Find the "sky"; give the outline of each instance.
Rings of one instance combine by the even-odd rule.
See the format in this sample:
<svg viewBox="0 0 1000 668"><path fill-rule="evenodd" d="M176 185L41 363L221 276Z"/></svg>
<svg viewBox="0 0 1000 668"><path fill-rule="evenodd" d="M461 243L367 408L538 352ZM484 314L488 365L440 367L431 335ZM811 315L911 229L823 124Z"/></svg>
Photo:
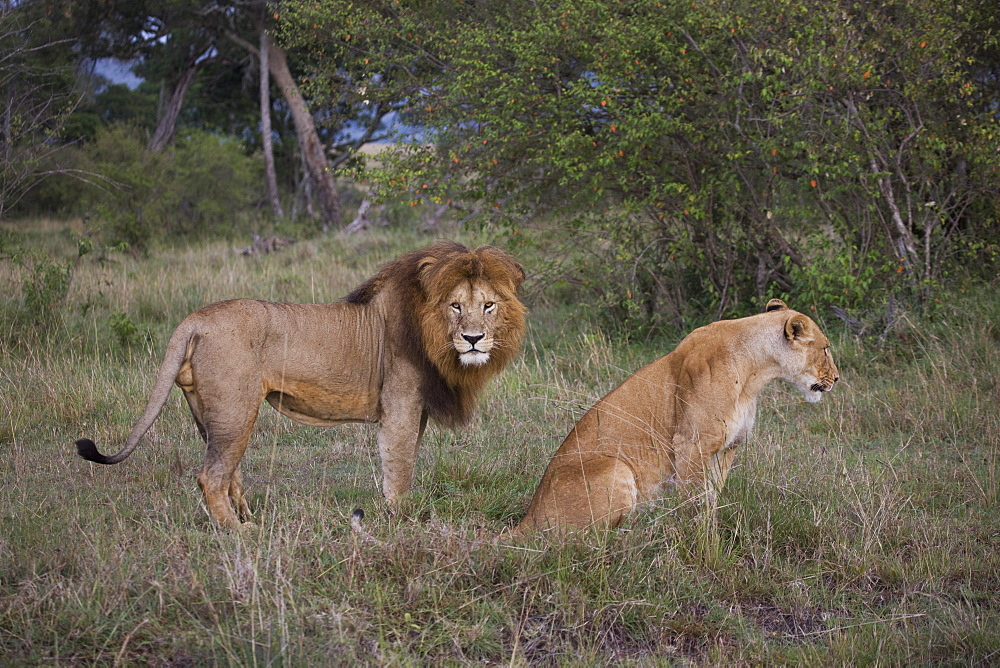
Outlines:
<svg viewBox="0 0 1000 668"><path fill-rule="evenodd" d="M109 58L97 60L94 72L105 77L115 84L125 84L130 89L134 89L143 81L131 72L131 68L134 63L130 61L125 61ZM400 122L397 113L393 112L385 117L385 124L399 132L405 137L409 137L418 134L416 129ZM347 128L348 136L352 138L360 136L364 129L356 126Z"/></svg>
<svg viewBox="0 0 1000 668"><path fill-rule="evenodd" d="M130 71L133 63L128 61L123 61L108 58L99 60L95 65L95 72L107 78L113 83L127 85L129 89L135 89L142 81Z"/></svg>

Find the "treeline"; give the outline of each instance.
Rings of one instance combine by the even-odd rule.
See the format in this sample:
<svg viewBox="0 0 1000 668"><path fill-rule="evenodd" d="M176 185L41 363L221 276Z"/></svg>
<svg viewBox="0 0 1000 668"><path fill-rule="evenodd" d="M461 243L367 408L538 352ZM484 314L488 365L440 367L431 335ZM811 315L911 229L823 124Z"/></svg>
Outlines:
<svg viewBox="0 0 1000 668"><path fill-rule="evenodd" d="M215 210L239 213L261 211L276 218L300 216L316 220L315 227L326 231L342 224L341 202L333 177L365 142L385 139L382 120L394 108L306 99L299 90L301 72L295 58L272 40L275 24L271 8L261 0L213 3L191 0L78 2L74 0L28 0L0 5L0 90L13 103L0 111L8 151L0 154L0 217L42 213L97 214L117 229L131 228L151 236L165 231L202 231L227 222L206 214ZM142 83L133 90L102 77L98 66L111 58L130 64ZM101 167L110 143L120 166L111 173ZM173 225L153 212L181 205ZM256 190L248 190L241 175L257 171ZM201 184L191 172L212 169L215 177ZM219 202L205 203L206 189L219 192ZM229 171L219 167L227 162L233 165L231 182ZM178 184L165 183L177 174Z"/></svg>
<svg viewBox="0 0 1000 668"><path fill-rule="evenodd" d="M738 0L722 3L487 0L464 2L388 0L358 3L293 0L274 4L169 2L125 13L138 4L108 1L100 39L80 53L141 56L148 96L157 85L161 111L146 126L150 137L159 136L173 94L194 67L176 125L231 139L250 163L238 172L257 184L255 206L278 213L265 196L266 137L276 137L279 202L323 191L316 176L335 172L355 177L374 198L398 198L462 208L464 217L506 227L522 244L544 239L562 249L536 277L563 285L570 298L592 302L617 323L640 327L681 321L697 313L747 313L769 296L784 296L800 306L853 308L857 317L883 315L886 302L921 303L950 281L991 278L997 268L1000 198L1000 9L995 2ZM360 144L378 135L385 113L398 111L417 132L403 149L367 169L349 159ZM258 76L263 44L290 68L295 91ZM309 165L304 109L323 148L323 166ZM316 206L327 228L344 224L326 205ZM104 127L123 104L93 110ZM273 131L261 133L263 110L273 111ZM219 220L213 212L193 221L194 228ZM251 205L233 200L219 207L224 211ZM209 207L202 193L188 201Z"/></svg>
<svg viewBox="0 0 1000 668"><path fill-rule="evenodd" d="M378 188L406 188L425 197L473 197L494 205L495 215L517 229L546 212L596 255L603 280L593 288L619 316L654 321L664 313L676 318L711 307L719 313L741 312L769 295L791 296L798 304L857 306L891 293L919 300L957 271L996 270L999 195L1000 7L987 1L945 5L931 0L865 2L781 0L718 2L485 1L479 2L364 3L364 7L294 0L286 4L282 24L288 42L311 53L317 93L334 88L338 71L367 71L371 85L392 99L407 99L415 123L435 130L422 143L378 175Z"/></svg>

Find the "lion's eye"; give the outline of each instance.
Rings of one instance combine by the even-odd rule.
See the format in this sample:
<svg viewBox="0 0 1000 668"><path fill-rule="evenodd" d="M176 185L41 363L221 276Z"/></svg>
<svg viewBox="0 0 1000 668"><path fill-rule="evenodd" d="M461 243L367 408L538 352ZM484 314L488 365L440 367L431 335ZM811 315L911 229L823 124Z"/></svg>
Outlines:
<svg viewBox="0 0 1000 668"><path fill-rule="evenodd" d="M458 302L453 302L450 306L456 313L460 313L462 309L461 304L457 303Z"/></svg>
<svg viewBox="0 0 1000 668"><path fill-rule="evenodd" d="M489 312L493 310L495 308L496 304L493 302L486 302L483 307L484 311L485 312Z"/></svg>

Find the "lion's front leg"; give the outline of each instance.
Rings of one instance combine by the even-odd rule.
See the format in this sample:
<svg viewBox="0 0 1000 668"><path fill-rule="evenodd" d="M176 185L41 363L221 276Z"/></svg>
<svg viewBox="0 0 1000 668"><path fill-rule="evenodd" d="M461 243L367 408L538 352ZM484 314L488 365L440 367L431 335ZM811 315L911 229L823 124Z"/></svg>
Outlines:
<svg viewBox="0 0 1000 668"><path fill-rule="evenodd" d="M427 421L427 414L420 405L401 408L383 415L377 439L383 474L382 494L390 504L396 504L411 492L418 449Z"/></svg>

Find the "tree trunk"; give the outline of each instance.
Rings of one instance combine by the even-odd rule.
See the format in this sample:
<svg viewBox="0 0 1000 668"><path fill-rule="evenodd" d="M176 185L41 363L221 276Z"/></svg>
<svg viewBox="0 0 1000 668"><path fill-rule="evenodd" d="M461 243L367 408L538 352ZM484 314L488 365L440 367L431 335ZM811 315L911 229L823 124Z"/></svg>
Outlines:
<svg viewBox="0 0 1000 668"><path fill-rule="evenodd" d="M270 36L263 34L261 39L266 41L270 56L269 60L270 72L274 76L291 111L302 152L310 173L320 205L322 216L322 226L325 232L330 226L339 227L341 215L339 197L336 191L334 181L326 159L324 148L319 138L305 102L289 70L283 50L274 43Z"/></svg>
<svg viewBox="0 0 1000 668"><path fill-rule="evenodd" d="M196 74L201 66L201 62L196 61L188 64L176 81L171 85L156 128L146 150L156 154L172 142L175 134L177 120L181 111L185 97L193 82Z"/></svg>
<svg viewBox="0 0 1000 668"><path fill-rule="evenodd" d="M913 237L904 220L893 190L891 182L888 178L875 176L880 191L890 210L890 218L893 224L890 233L893 238L895 249L904 265L909 266L916 259L917 253L913 241ZM870 161L870 166L874 175L887 170L882 170L873 156Z"/></svg>
<svg viewBox="0 0 1000 668"><path fill-rule="evenodd" d="M352 222L345 227L345 231L349 233L355 233L363 230L369 227L370 221L367 216L368 211L371 206L371 202L366 196L362 201L358 209L356 216Z"/></svg>
<svg viewBox="0 0 1000 668"><path fill-rule="evenodd" d="M272 212L275 218L284 218L278 191L273 151L269 88L269 41L262 26L260 32L260 92L261 126L267 193Z"/></svg>

